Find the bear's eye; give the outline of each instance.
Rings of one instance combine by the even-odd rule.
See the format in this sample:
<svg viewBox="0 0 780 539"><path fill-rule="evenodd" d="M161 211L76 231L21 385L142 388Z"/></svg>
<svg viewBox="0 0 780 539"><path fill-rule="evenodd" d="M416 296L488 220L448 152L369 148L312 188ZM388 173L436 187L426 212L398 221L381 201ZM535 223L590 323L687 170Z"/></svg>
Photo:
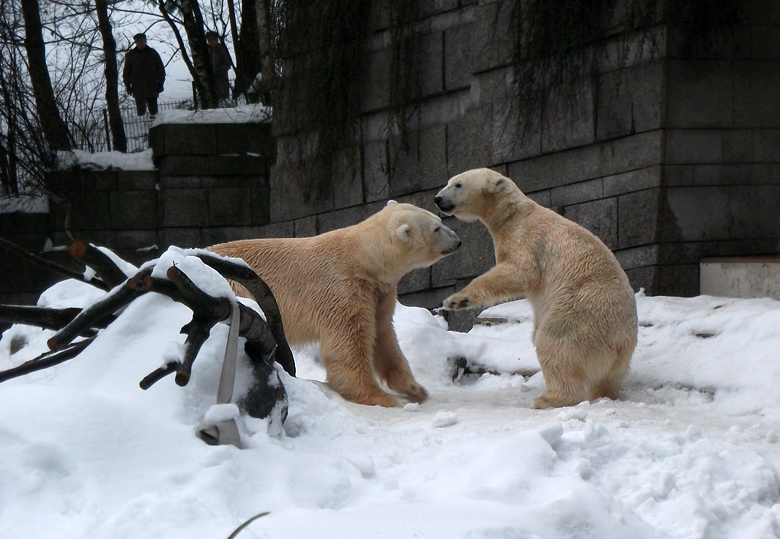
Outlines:
<svg viewBox="0 0 780 539"><path fill-rule="evenodd" d="M438 233L439 232L441 227L440 226L436 226L435 230L434 228L434 233Z"/></svg>
<svg viewBox="0 0 780 539"><path fill-rule="evenodd" d="M455 184L454 187L459 188L463 187L462 186L462 183L459 182Z"/></svg>

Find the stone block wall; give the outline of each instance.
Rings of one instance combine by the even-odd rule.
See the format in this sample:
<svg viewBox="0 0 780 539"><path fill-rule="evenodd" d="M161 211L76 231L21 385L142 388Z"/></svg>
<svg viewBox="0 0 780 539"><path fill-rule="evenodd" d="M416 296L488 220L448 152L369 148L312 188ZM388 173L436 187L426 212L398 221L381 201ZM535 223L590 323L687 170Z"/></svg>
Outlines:
<svg viewBox="0 0 780 539"><path fill-rule="evenodd" d="M280 151L271 179L272 221L293 222L293 233L311 234L350 224L391 198L414 203L435 212L432 196L453 175L469 168L491 167L511 177L531 198L592 230L614 251L636 290L644 287L649 294L698 294L698 266L701 256L776 253L780 250L780 134L780 48L780 2L741 0L742 24L711 56L683 56L680 29L651 21L627 39L608 35L596 53L596 68L558 100L553 89L539 114L520 128L516 118L520 106L512 90L510 1L453 1L425 3L425 19L419 22L421 65L420 95L413 108L409 153L399 153L399 140L387 134L388 102L389 36L380 19L367 43L361 143L345 157L343 185L321 191L316 176L299 173L301 153ZM432 306L493 264L492 244L483 227L446 220L464 239L464 245L454 256L405 278L400 289L405 302ZM307 139L292 128L277 129L279 148L302 148ZM295 195L295 208L284 206Z"/></svg>
<svg viewBox="0 0 780 539"><path fill-rule="evenodd" d="M61 247L70 245L73 238L108 247L127 260L137 264L156 257L169 246L201 247L224 241L263 234L270 220L269 177L275 149L270 133L270 124L164 124L151 128L150 137L156 168L142 171L118 170L76 170L54 171L49 174L48 186L56 195L69 203L70 210L51 202L49 214L0 214L0 235L32 252L73 269L79 268ZM59 274L40 268L11 255L0 256L0 303L34 303L42 290L62 278ZM42 253L47 241L58 249ZM69 233L64 228L69 214Z"/></svg>

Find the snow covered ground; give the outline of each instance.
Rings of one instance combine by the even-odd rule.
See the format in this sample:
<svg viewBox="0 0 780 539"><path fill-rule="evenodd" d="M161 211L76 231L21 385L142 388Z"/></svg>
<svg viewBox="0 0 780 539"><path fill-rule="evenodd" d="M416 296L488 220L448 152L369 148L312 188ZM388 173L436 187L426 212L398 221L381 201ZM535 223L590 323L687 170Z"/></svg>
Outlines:
<svg viewBox="0 0 780 539"><path fill-rule="evenodd" d="M184 340L178 329L190 319L189 310L161 296L147 295L136 301L80 356L57 367L0 384L0 538L227 538L240 524L258 513L269 512L242 530L238 538L461 538L465 539L598 538L768 538L780 536L780 302L768 299L646 297L638 294L640 341L620 401L605 400L541 412L528 407L544 386L530 341L531 311L525 300L490 308L481 317L500 320L463 334L446 331L446 322L425 310L398 306L395 319L401 345L417 377L432 394L428 402L395 410L349 404L312 381L325 379L313 346L295 350L299 379L281 374L291 401L283 435L270 437L264 421L248 418L239 421L246 448L208 446L193 434L198 420L213 403L228 327L219 324L201 351L189 386L180 389L169 376L145 392L137 384ZM51 332L17 325L6 331L0 341L0 369L7 369L41 353ZM66 280L42 294L40 306L85 306L100 293L84 284ZM487 373L467 375L453 383L447 357L463 356ZM248 377L245 365L239 371L239 386Z"/></svg>

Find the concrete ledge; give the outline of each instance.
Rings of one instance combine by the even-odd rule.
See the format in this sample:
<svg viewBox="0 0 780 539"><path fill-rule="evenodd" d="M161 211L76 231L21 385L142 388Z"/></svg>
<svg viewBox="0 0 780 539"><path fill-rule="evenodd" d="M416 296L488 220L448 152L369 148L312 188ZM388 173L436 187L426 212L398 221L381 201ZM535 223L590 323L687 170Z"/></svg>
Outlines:
<svg viewBox="0 0 780 539"><path fill-rule="evenodd" d="M706 295L746 298L756 298L767 297L780 300L780 255L768 255L766 256L702 258L700 262L700 293Z"/></svg>

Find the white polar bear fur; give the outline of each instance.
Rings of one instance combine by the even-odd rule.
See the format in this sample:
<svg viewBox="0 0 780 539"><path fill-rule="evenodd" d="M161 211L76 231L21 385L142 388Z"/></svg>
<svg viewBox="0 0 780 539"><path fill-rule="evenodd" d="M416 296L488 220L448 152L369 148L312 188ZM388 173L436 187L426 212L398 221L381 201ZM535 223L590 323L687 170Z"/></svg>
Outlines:
<svg viewBox="0 0 780 539"><path fill-rule="evenodd" d="M534 315L533 340L547 388L532 404L536 408L566 406L601 397L617 398L637 340L637 316L635 296L627 277L611 251L590 231L527 198L511 179L489 169L474 169L452 177L434 199L442 212L466 221L481 221L489 230L494 242L496 265L491 270L476 278L463 289L444 300L444 309L480 308L524 296L532 303Z"/></svg>
<svg viewBox="0 0 780 539"><path fill-rule="evenodd" d="M396 302L397 283L409 271L430 265L458 248L460 241L455 233L442 224L438 216L415 206L391 201L385 208L358 224L307 238L247 239L215 245L208 249L224 256L242 258L269 286L279 306L285 334L291 345L319 341L321 359L326 371L329 385L346 399L357 403L387 406L402 406L406 401L386 392L380 387L377 378L409 400L421 402L427 398L427 392L413 377L407 360L399 348L392 320ZM233 288L240 295L249 296L247 290L234 282Z"/></svg>

